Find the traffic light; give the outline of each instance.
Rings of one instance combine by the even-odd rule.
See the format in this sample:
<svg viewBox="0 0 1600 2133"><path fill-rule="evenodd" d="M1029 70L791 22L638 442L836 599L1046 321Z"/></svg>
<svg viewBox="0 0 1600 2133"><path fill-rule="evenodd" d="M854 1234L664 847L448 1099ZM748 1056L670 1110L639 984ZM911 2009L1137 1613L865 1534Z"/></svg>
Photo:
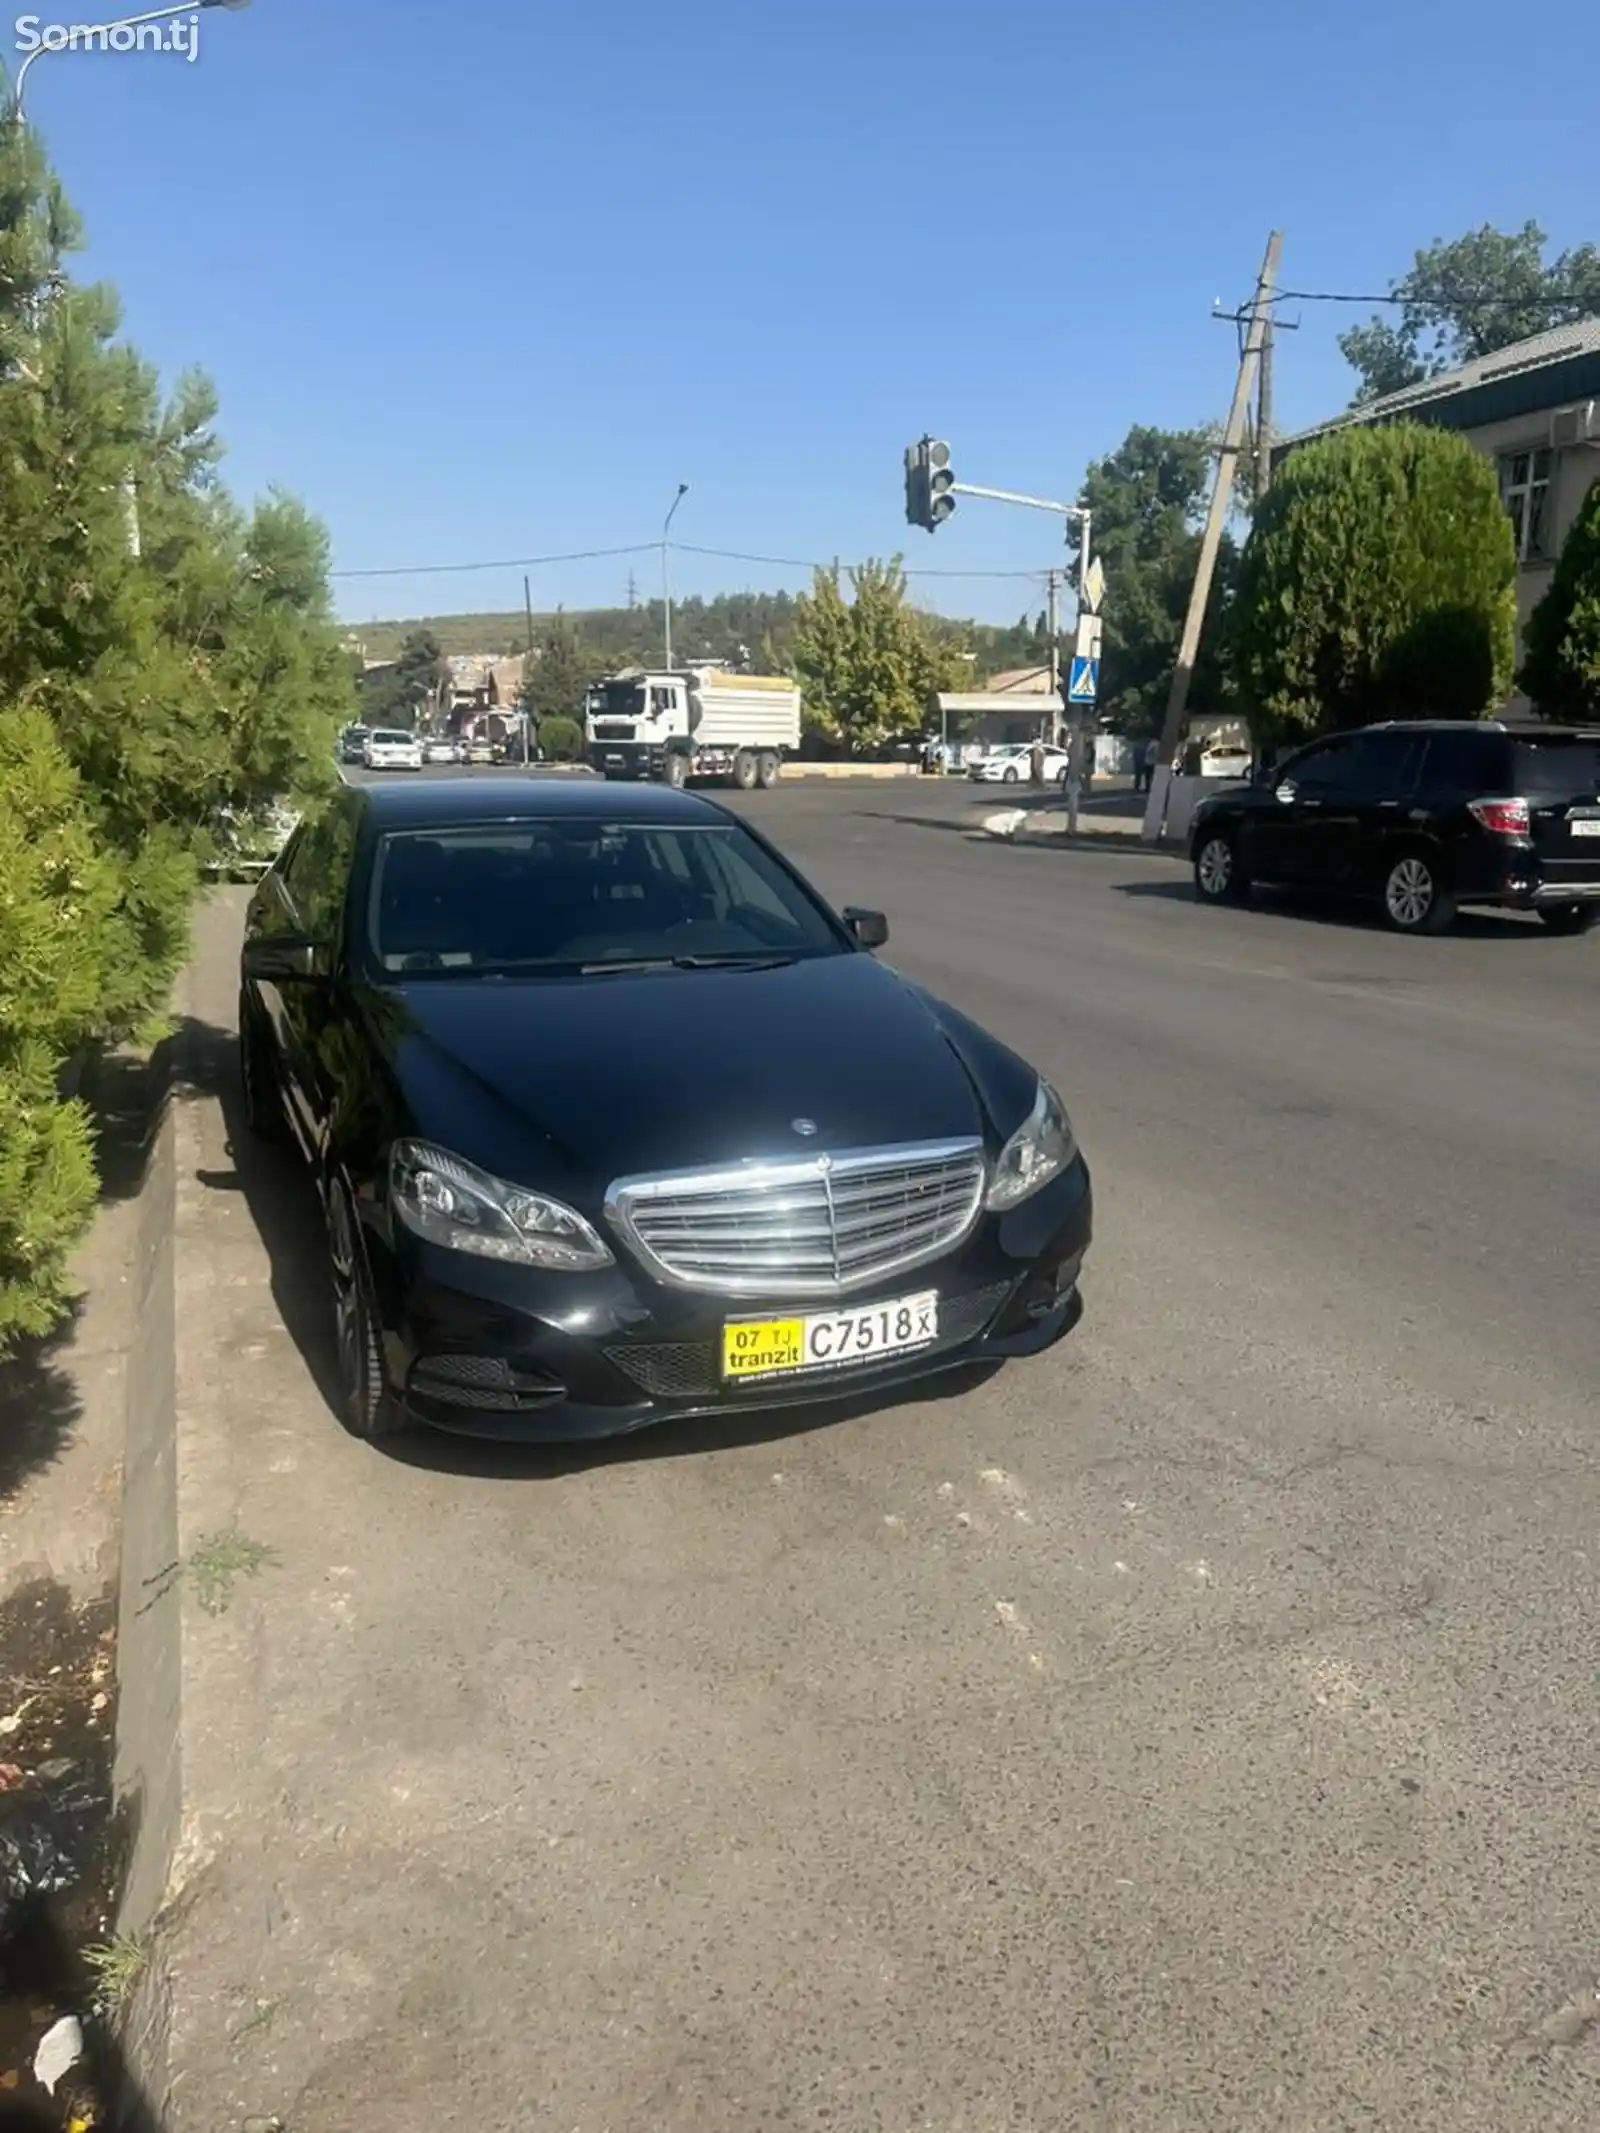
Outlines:
<svg viewBox="0 0 1600 2133"><path fill-rule="evenodd" d="M949 444L925 436L905 451L906 521L931 533L955 510L954 476L950 466Z"/></svg>

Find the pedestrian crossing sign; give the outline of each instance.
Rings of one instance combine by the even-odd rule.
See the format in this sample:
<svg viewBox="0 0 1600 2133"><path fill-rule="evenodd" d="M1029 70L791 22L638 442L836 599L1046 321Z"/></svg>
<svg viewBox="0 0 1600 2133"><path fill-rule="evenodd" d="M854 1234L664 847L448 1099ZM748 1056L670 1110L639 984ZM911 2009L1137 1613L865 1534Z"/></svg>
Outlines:
<svg viewBox="0 0 1600 2133"><path fill-rule="evenodd" d="M1093 705L1097 700L1099 660L1075 657L1071 661L1068 692L1068 703Z"/></svg>

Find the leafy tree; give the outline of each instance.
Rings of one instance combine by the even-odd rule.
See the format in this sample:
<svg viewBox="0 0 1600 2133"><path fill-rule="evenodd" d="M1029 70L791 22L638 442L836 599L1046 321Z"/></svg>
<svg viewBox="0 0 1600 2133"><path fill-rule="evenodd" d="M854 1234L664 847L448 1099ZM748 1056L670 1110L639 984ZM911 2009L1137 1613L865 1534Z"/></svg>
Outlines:
<svg viewBox="0 0 1600 2133"><path fill-rule="evenodd" d="M432 630L422 626L407 633L391 666L376 671L364 681L363 708L368 723L375 726L411 729L425 705L436 701L446 678L446 662Z"/></svg>
<svg viewBox="0 0 1600 2133"><path fill-rule="evenodd" d="M1259 510L1243 554L1231 623L1232 649L1240 688L1261 730L1284 738L1393 718L1480 717L1505 693L1512 675L1515 547L1491 466L1459 435L1417 425L1343 430L1308 444L1288 456Z"/></svg>
<svg viewBox="0 0 1600 2133"><path fill-rule="evenodd" d="M1566 537L1548 587L1529 618L1525 632L1523 663L1518 681L1542 716L1578 722L1600 721L1600 481L1595 480Z"/></svg>
<svg viewBox="0 0 1600 2133"><path fill-rule="evenodd" d="M1156 732L1163 717L1200 550L1199 521L1207 507L1216 442L1206 430L1168 431L1135 425L1117 451L1089 467L1078 499L1091 513L1091 546L1106 570L1099 714L1116 730L1135 735ZM1220 653L1221 623L1237 571L1237 549L1230 536L1223 536L1190 699L1196 713L1221 708L1224 690Z"/></svg>
<svg viewBox="0 0 1600 2133"><path fill-rule="evenodd" d="M1412 268L1390 287L1402 301L1397 320L1374 318L1340 336L1340 350L1361 376L1356 404L1406 387L1548 329L1600 313L1600 251L1588 243L1545 261L1546 234L1531 220L1516 232L1500 232L1488 225L1415 253Z"/></svg>
<svg viewBox="0 0 1600 2133"><path fill-rule="evenodd" d="M886 562L871 559L849 571L850 599L843 597L838 569L815 571L812 592L798 600L793 652L794 670L802 686L807 725L827 743L860 753L923 728L935 692L955 686L956 647L945 641L906 603L906 580L898 556Z"/></svg>
<svg viewBox="0 0 1600 2133"><path fill-rule="evenodd" d="M586 690L605 668L596 653L586 648L572 620L559 610L549 623L537 647L537 655L529 664L525 686L529 704L540 725L541 743L549 753L550 744L545 734L545 722L554 719L581 721Z"/></svg>

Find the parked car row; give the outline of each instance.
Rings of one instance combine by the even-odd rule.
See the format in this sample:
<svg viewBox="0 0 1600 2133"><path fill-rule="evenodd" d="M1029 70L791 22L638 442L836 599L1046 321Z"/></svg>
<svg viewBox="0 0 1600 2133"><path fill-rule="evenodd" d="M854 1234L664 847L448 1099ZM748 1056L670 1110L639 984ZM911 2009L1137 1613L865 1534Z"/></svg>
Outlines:
<svg viewBox="0 0 1600 2133"><path fill-rule="evenodd" d="M494 760L494 749L487 739L440 734L420 735L400 729L371 728L355 724L341 733L337 753L340 764L375 769L420 769L426 766L488 764Z"/></svg>
<svg viewBox="0 0 1600 2133"><path fill-rule="evenodd" d="M1406 933L1442 932L1463 906L1495 906L1536 912L1551 931L1586 932L1600 916L1600 729L1503 723L1415 722L1374 726L1316 741L1252 780L1202 801L1191 822L1189 844L1197 895L1209 904L1244 900L1258 884L1332 891L1377 901L1391 927Z"/></svg>

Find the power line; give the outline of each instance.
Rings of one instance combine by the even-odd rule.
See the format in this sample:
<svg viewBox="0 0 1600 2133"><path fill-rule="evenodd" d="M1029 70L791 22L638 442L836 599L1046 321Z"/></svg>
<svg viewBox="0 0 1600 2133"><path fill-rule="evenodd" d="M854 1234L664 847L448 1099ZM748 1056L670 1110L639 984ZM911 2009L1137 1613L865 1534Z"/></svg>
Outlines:
<svg viewBox="0 0 1600 2133"><path fill-rule="evenodd" d="M333 570L329 574L331 578L367 580L430 575L461 574L501 570L529 570L571 562L655 553L663 545L657 541L540 556L408 566ZM834 563L820 563L814 559L767 555L673 542L674 552L796 570L833 570ZM1043 569L957 569L909 567L904 574L915 578L1042 580L1047 574Z"/></svg>
<svg viewBox="0 0 1600 2133"><path fill-rule="evenodd" d="M1449 315L1465 312L1514 310L1532 299L1514 296L1463 297L1449 300L1420 298L1392 292L1382 295L1322 291L1282 290L1273 299L1274 304L1293 301L1365 305L1393 305L1420 311L1434 311Z"/></svg>
<svg viewBox="0 0 1600 2133"><path fill-rule="evenodd" d="M658 549L662 545L658 541L541 556L426 565L332 570L329 577L366 579L466 573L493 570L527 570L569 562L646 554Z"/></svg>
<svg viewBox="0 0 1600 2133"><path fill-rule="evenodd" d="M728 560L743 561L784 568L833 570L835 563L820 563L816 560L756 554L674 542L675 551ZM1047 573L1042 569L1023 570L949 569L904 566L904 575L920 577L1024 579L1042 579Z"/></svg>

